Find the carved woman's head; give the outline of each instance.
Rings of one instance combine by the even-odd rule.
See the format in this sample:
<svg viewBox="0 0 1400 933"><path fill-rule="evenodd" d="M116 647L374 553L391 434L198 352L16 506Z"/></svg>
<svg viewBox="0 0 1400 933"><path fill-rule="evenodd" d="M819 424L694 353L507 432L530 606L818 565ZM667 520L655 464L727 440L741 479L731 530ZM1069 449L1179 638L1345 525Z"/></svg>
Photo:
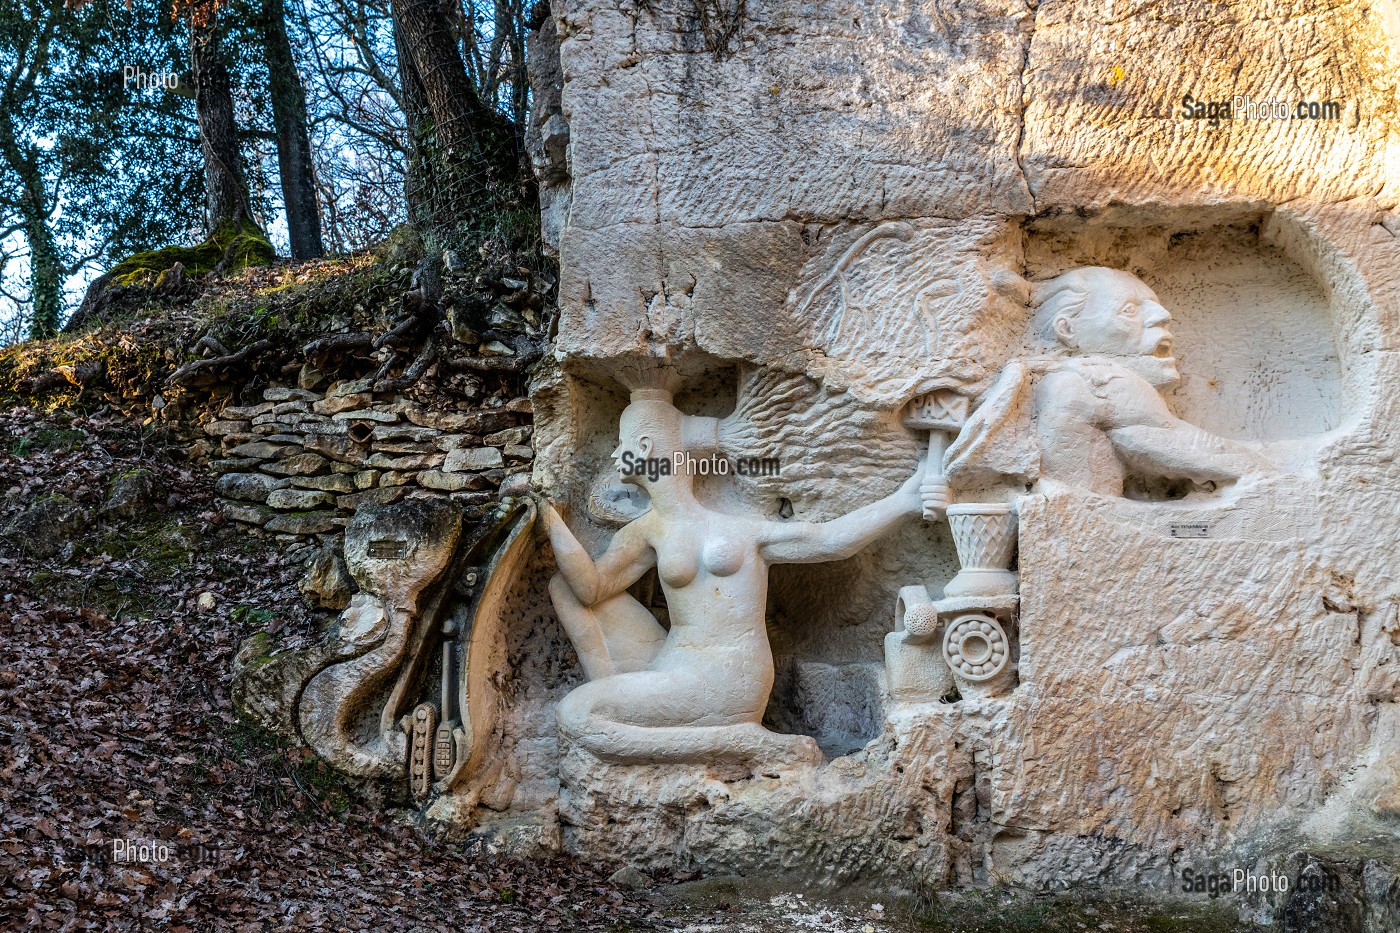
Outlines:
<svg viewBox="0 0 1400 933"><path fill-rule="evenodd" d="M646 486L671 472L673 455L682 449L682 424L685 417L674 405L668 392L652 389L633 390L631 403L624 410L619 421L619 444L612 454L622 481Z"/></svg>

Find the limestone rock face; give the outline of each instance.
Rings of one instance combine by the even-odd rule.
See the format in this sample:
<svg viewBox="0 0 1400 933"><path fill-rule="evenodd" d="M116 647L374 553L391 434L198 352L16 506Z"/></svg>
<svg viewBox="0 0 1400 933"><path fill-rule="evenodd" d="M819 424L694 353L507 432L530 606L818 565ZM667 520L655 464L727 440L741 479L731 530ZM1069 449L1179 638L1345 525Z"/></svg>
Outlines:
<svg viewBox="0 0 1400 933"><path fill-rule="evenodd" d="M1295 883L1313 862L1287 853L1395 830L1400 804L1400 469L1394 451L1400 432L1400 8L1393 4L1043 2L567 0L531 39L540 108L528 145L545 190L545 234L561 261L557 353L535 373L530 404L456 415L371 403L367 386L222 413L228 457L271 459L251 481L234 459L222 484L274 531L293 518L272 508L323 505L334 487L301 477L354 472L344 559L358 587L325 645L282 666L246 651L245 674L292 698L301 735L351 773L406 778L425 819L533 850L555 848L650 868L797 877L818 885L876 883L910 891L991 881L1041 889L1110 882L1180 891L1180 874L1273 860ZM554 504L517 502L454 563L461 518L411 495L494 496L488 489L543 495ZM269 417L322 418L346 431L256 435ZM424 594L452 589L441 613Z"/></svg>
<svg viewBox="0 0 1400 933"><path fill-rule="evenodd" d="M1400 425L1400 7L1348 5L878 2L644 3L556 2L537 78L550 104L532 131L532 156L550 191L547 228L561 259L557 364L535 376L534 478L600 568L652 506L613 464L621 418L649 365L696 429L681 445L755 468L695 480L704 507L765 522L822 523L890 495L926 457L965 526L956 545L938 502L855 555L830 564L772 568L763 597L774 673L763 726L818 741L822 763L604 763L556 724L555 710L585 673L557 659L566 632L545 589L563 554L544 551L522 582L508 648L520 686L505 718L503 821L536 818L570 850L644 865L930 886L998 879L1038 888L1113 880L1169 886L1182 864L1221 864L1267 839L1334 839L1396 813L1397 605L1393 542L1400 539L1400 477L1392 442ZM671 636L688 630L682 576L664 562L627 591ZM958 417L916 427L907 407L945 392Z"/></svg>

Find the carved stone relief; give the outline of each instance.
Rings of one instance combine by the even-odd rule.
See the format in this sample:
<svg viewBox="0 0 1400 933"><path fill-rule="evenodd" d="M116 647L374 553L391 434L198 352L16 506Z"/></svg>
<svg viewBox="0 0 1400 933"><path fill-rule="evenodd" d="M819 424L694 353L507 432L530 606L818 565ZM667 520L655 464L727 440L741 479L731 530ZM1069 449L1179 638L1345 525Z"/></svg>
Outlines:
<svg viewBox="0 0 1400 933"><path fill-rule="evenodd" d="M642 488L651 508L617 532L605 553L593 560L552 506L541 507L560 571L549 587L555 609L577 652L589 682L564 697L558 712L562 735L603 760L624 763L735 761L774 764L821 760L817 743L809 737L777 735L760 725L775 675L763 617L769 564L818 562L848 557L907 515L924 510L918 471L892 494L841 517L823 523L776 522L757 516L714 511L695 499L697 469L688 458L717 449L719 422L682 414L673 404L666 367L650 374L653 386L634 388L620 423L620 442L613 453L622 481ZM669 631L626 589L653 567L657 568L669 612ZM942 484L930 486L928 506L941 506Z"/></svg>
<svg viewBox="0 0 1400 933"><path fill-rule="evenodd" d="M561 48L547 117L530 142L548 187L547 234L561 255L557 352L535 375L533 496L503 505L497 529L477 542L377 558L346 546L347 562L401 567L431 595L411 598L366 572L323 660L303 671L302 731L347 769L393 771L432 819L505 845L622 858L640 867L805 877L826 884L1167 884L1176 865L1250 847L1286 820L1334 808L1348 819L1397 796L1393 770L1397 585L1390 542L1400 538L1400 281L1390 107L1338 134L1241 123L1213 136L1160 119L1158 109L1181 90L1148 67L1109 82L1117 62L1160 50L1197 62L1177 19L1077 3L980 9L967 44L923 5L822 3L751 5L751 33L722 62L688 52L668 4L576 3L554 12ZM1375 63L1391 55L1373 25L1351 18L1352 37L1306 65L1312 78L1379 99ZM1226 49L1223 71L1272 85L1300 80L1269 57ZM1266 17L1241 26L1257 43L1316 23ZM749 473L676 467L687 462L772 464Z"/></svg>

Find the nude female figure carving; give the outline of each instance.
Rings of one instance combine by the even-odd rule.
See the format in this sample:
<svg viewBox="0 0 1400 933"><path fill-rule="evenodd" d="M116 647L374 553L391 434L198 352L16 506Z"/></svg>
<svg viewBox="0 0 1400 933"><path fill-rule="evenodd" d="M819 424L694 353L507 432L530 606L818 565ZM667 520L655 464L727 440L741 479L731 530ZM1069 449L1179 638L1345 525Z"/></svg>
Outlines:
<svg viewBox="0 0 1400 933"><path fill-rule="evenodd" d="M906 518L946 504L946 489L935 482L922 489L923 464L891 495L827 523L783 522L715 511L695 499L692 476L628 470L626 464L671 457L696 430L686 431L687 420L662 389L637 389L620 419L620 442L613 454L624 482L640 485L650 497L651 509L619 530L604 555L592 559L554 508L543 501L540 510L560 568L549 587L555 608L590 680L567 695L557 708L561 732L602 760L625 763L820 761L820 753L813 738L772 733L760 724L775 677L765 620L768 569L771 564L832 561L848 558ZM669 610L670 632L625 589L656 566Z"/></svg>

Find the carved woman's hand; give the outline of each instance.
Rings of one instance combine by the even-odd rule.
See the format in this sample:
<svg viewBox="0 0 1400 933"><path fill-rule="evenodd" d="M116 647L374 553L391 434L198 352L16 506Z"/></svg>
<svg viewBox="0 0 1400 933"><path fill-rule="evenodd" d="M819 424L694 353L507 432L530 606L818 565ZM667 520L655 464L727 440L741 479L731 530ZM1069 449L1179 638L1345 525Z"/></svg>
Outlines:
<svg viewBox="0 0 1400 933"><path fill-rule="evenodd" d="M921 459L916 469L895 494L901 498L901 510L904 514L915 515L923 513L929 506L931 486L929 482L927 459ZM942 484L943 497L938 499L936 489L931 489L935 499L946 506L946 484Z"/></svg>

